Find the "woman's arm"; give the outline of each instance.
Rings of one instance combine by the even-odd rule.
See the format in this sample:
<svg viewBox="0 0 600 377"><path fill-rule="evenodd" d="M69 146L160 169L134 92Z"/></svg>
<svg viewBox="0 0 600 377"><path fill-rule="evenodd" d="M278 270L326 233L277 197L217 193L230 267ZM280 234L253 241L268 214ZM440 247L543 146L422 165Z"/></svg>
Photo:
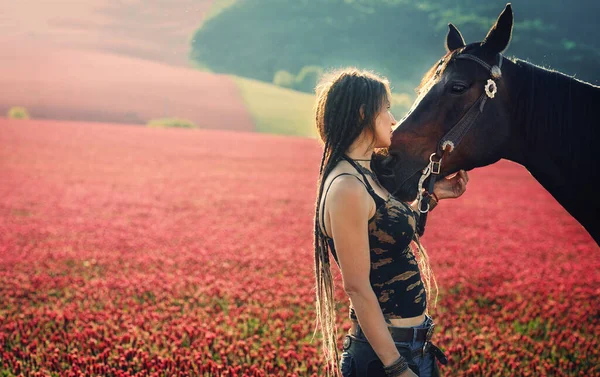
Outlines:
<svg viewBox="0 0 600 377"><path fill-rule="evenodd" d="M328 198L328 205L331 230L342 274L344 289L350 298L362 329L370 344L379 358L386 367L401 357L389 332L377 298L370 284L370 254L368 234L368 222L371 203L363 184L353 177L348 176L341 178L334 183ZM414 374L405 372L401 376L414 376Z"/></svg>

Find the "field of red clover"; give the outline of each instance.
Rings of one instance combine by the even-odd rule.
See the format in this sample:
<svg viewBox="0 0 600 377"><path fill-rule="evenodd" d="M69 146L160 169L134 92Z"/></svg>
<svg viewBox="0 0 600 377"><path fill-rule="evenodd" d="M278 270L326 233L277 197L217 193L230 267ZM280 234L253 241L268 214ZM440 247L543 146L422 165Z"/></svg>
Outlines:
<svg viewBox="0 0 600 377"><path fill-rule="evenodd" d="M322 149L316 140L240 132L143 128L130 126L43 121L0 121L0 376L321 376L324 364L318 339L311 342L314 325L314 285L312 231L316 178ZM431 215L424 241L440 286L438 305L430 311L438 325L434 340L451 359L441 372L448 376L600 376L600 251L589 235L522 167L502 160L496 165L472 171L468 191L461 199L443 201ZM349 328L348 305L337 266L333 265L339 307L338 314L340 345L344 330Z"/></svg>

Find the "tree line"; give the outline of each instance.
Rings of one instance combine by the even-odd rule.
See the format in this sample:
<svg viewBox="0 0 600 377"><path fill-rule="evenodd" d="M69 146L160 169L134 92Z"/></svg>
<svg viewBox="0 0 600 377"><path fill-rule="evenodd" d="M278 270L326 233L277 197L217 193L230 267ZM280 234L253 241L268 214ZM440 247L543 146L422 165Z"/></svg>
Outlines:
<svg viewBox="0 0 600 377"><path fill-rule="evenodd" d="M448 22L452 22L460 29L468 43L481 40L505 5L505 1L453 0L419 1L397 0L245 0L236 2L203 24L193 35L190 56L196 63L218 73L228 73L256 79L307 92L312 91L315 78L325 69L351 65L373 70L388 77L397 91L411 91L424 73L444 52L443 44ZM600 61L600 46L595 18L600 14L600 4L587 0L572 2L564 0L528 0L513 4L515 19L513 39L506 54L554 69L598 85L598 68Z"/></svg>

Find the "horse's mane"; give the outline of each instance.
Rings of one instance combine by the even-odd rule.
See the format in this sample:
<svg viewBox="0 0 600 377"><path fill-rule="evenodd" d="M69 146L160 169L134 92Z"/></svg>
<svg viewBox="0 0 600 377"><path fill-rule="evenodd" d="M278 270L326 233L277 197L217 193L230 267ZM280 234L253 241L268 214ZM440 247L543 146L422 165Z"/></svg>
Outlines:
<svg viewBox="0 0 600 377"><path fill-rule="evenodd" d="M419 93L430 81L436 74L438 72L441 77L448 64L452 59L452 57L460 52L460 49L448 52L437 62L427 71L421 80L420 84L415 88L415 92ZM440 66L440 63L443 59L443 62ZM439 67L439 73L438 71Z"/></svg>
<svg viewBox="0 0 600 377"><path fill-rule="evenodd" d="M582 81L557 71L544 68L519 59L513 59L518 69L518 80L522 83L512 103L515 104L514 112L516 121L525 127L525 135L528 145L540 146L559 149L562 154L570 156L569 160L572 165L591 163L591 159L595 160L593 151L600 146L593 144L598 142L598 122L596 116L600 102L600 87Z"/></svg>

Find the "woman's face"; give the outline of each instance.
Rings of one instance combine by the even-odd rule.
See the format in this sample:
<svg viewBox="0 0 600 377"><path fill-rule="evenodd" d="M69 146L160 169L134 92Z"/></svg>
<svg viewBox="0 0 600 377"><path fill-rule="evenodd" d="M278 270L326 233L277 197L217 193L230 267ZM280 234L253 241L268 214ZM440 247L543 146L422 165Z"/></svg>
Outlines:
<svg viewBox="0 0 600 377"><path fill-rule="evenodd" d="M391 138L393 130L392 126L395 126L397 122L394 117L390 111L390 103L388 99L385 99L375 119L375 148L385 148L391 146Z"/></svg>

